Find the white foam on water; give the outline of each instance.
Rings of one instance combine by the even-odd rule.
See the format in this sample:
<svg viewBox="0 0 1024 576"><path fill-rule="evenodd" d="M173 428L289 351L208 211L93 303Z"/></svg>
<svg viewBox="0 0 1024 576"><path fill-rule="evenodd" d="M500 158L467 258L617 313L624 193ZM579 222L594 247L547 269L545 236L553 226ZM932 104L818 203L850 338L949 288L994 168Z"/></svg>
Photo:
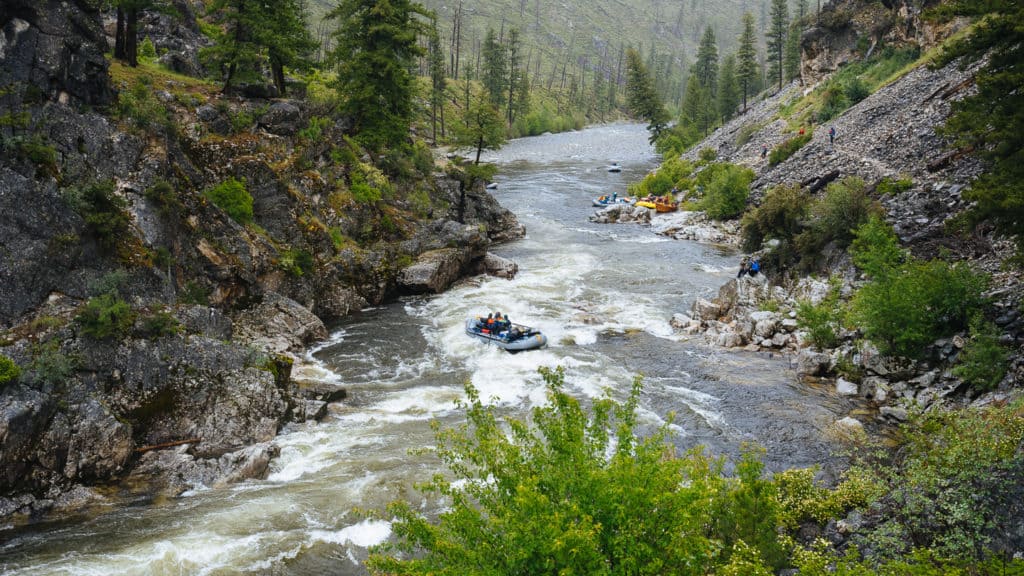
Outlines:
<svg viewBox="0 0 1024 576"><path fill-rule="evenodd" d="M369 520L335 531L314 530L310 534L312 541L343 545L350 544L365 548L384 543L390 536L392 531L390 522L381 520Z"/></svg>

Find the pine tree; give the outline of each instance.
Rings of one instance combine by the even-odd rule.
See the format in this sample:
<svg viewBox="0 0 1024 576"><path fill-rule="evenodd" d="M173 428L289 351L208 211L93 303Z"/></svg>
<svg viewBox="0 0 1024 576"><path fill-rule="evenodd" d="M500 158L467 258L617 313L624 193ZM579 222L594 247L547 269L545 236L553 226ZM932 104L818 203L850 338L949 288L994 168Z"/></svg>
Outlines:
<svg viewBox="0 0 1024 576"><path fill-rule="evenodd" d="M411 71L422 50L417 43L417 33L423 28L414 16L428 14L421 5L410 0L340 0L339 4L327 15L339 24L335 34L336 46L332 53L332 61L337 63L337 86L342 98L341 111L353 119L358 141L375 152L388 147L401 147L406 142L413 115L413 95L416 87Z"/></svg>
<svg viewBox="0 0 1024 576"><path fill-rule="evenodd" d="M312 66L312 55L318 44L310 34L304 0L277 0L274 4L257 3L260 22L265 23L256 30L257 43L266 47L273 81L280 95L285 95L286 91L284 68L307 69Z"/></svg>
<svg viewBox="0 0 1024 576"><path fill-rule="evenodd" d="M648 129L651 133L650 141L654 142L668 123L669 116L664 108L663 104L654 87L654 83L637 50L630 48L627 52L627 83L626 87L628 107L635 116L648 122Z"/></svg>
<svg viewBox="0 0 1024 576"><path fill-rule="evenodd" d="M471 99L470 105L465 111L463 123L457 123L458 128L453 130L455 137L455 143L460 146L468 146L476 149L474 164L479 164L482 151L486 149L496 149L501 147L506 140L506 132L502 115L491 99L489 94L483 94L476 92Z"/></svg>
<svg viewBox="0 0 1024 576"><path fill-rule="evenodd" d="M240 73L245 78L251 78L258 73L261 56L261 47L257 41L255 32L265 23L260 19L263 12L254 0L213 0L206 11L224 27L224 33L211 47L203 50L202 54L209 60L210 68L222 71L224 84L222 88L222 92L228 92Z"/></svg>
<svg viewBox="0 0 1024 576"><path fill-rule="evenodd" d="M784 67L785 77L787 81L791 80L799 75L800 59L800 43L801 29L798 21L794 20L789 27L785 48L784 63Z"/></svg>
<svg viewBox="0 0 1024 576"><path fill-rule="evenodd" d="M957 57L966 56L968 60L987 59L975 77L977 92L953 104L946 131L962 149L972 149L987 165L987 169L975 180L964 194L964 198L976 203L971 213L975 221L992 220L998 231L1016 238L1018 249L1018 264L1024 260L1024 178L1024 92L1020 88L1024 70L1024 7L1019 0L992 0L988 2L955 0L937 9L938 17L945 18L960 16L980 17L980 22L970 36L953 44L943 55L940 64L944 64Z"/></svg>
<svg viewBox="0 0 1024 576"><path fill-rule="evenodd" d="M698 49L697 58L694 68L698 79L703 87L713 99L717 94L718 62L718 52L717 45L714 33L711 27L707 27L705 31Z"/></svg>
<svg viewBox="0 0 1024 576"><path fill-rule="evenodd" d="M772 80L777 79L779 88L782 88L785 72L784 65L785 47L788 25L788 13L787 0L772 0L770 22L766 37L766 42L769 65L769 75Z"/></svg>
<svg viewBox="0 0 1024 576"><path fill-rule="evenodd" d="M445 74L445 60L437 27L436 16L432 16L429 34L429 66L431 81L431 94L430 98L431 104L432 138L437 143L438 121L440 116L441 133L443 137L445 132L444 123L444 94L446 89L447 81Z"/></svg>
<svg viewBox="0 0 1024 576"><path fill-rule="evenodd" d="M682 107L681 119L683 123L692 126L702 133L706 134L712 122L711 114L714 104L707 91L701 84L695 71L691 70L686 86Z"/></svg>
<svg viewBox="0 0 1024 576"><path fill-rule="evenodd" d="M512 28L509 32L507 43L507 52L508 74L507 81L508 93L507 116L508 126L511 127L515 117L516 108L515 103L516 89L519 84L519 75L526 75L521 68L521 46L518 29Z"/></svg>
<svg viewBox="0 0 1024 576"><path fill-rule="evenodd" d="M157 0L115 0L116 13L115 42L114 57L125 62L134 68L138 65L138 16L144 11L158 5Z"/></svg>
<svg viewBox="0 0 1024 576"><path fill-rule="evenodd" d="M737 78L742 94L744 111L747 107L747 94L753 94L753 87L760 75L757 57L754 16L748 12L743 17L744 28L739 41L739 46L737 54Z"/></svg>
<svg viewBox="0 0 1024 576"><path fill-rule="evenodd" d="M727 121L735 114L739 101L739 90L736 73L736 60L735 55L729 54L723 60L718 82L718 111L723 121Z"/></svg>
<svg viewBox="0 0 1024 576"><path fill-rule="evenodd" d="M507 62L505 50L499 41L493 28L489 28L482 48L483 65L482 82L492 102L497 106L504 105L504 95L508 85L507 78Z"/></svg>

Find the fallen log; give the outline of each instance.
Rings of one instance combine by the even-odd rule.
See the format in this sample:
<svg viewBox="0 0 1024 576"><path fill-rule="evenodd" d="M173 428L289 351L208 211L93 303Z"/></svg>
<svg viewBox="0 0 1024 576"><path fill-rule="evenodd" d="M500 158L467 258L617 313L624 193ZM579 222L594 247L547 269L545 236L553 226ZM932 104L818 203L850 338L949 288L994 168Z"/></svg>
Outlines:
<svg viewBox="0 0 1024 576"><path fill-rule="evenodd" d="M943 155L927 164L926 168L928 172L935 172L943 169L949 166L954 161L974 151L974 146L968 146L963 148L959 148Z"/></svg>
<svg viewBox="0 0 1024 576"><path fill-rule="evenodd" d="M835 180L840 176L841 172L838 168L818 178L808 185L807 186L809 194L813 194L820 190Z"/></svg>
<svg viewBox="0 0 1024 576"><path fill-rule="evenodd" d="M193 444L201 442L201 439L197 438L192 438L188 439L166 442L158 444L144 446L136 449L135 452L140 453L144 453L150 451L187 444Z"/></svg>

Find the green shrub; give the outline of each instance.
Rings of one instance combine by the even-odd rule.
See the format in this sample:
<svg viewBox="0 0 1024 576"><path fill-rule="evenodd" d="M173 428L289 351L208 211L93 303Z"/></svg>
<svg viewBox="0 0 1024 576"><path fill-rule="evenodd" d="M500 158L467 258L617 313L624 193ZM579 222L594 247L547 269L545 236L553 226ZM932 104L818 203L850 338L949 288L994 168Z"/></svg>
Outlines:
<svg viewBox="0 0 1024 576"><path fill-rule="evenodd" d="M123 268L117 268L98 277L88 282L87 287L88 293L92 296L98 296L104 294L118 294L123 286L129 281L129 272Z"/></svg>
<svg viewBox="0 0 1024 576"><path fill-rule="evenodd" d="M78 358L62 353L58 340L51 340L32 347L32 361L29 367L34 376L34 381L49 386L54 386L62 384L68 380L77 368L78 364Z"/></svg>
<svg viewBox="0 0 1024 576"><path fill-rule="evenodd" d="M817 120L822 123L838 116L850 106L850 103L846 96L845 91L834 83L830 83L823 94L822 101L817 113Z"/></svg>
<svg viewBox="0 0 1024 576"><path fill-rule="evenodd" d="M304 249L290 248L281 252L279 258L278 265L292 276L299 277L312 271L314 267L314 259L311 253Z"/></svg>
<svg viewBox="0 0 1024 576"><path fill-rule="evenodd" d="M844 83L843 88L843 93L846 100L850 106L855 105L869 96L871 92L869 86L859 77L855 76Z"/></svg>
<svg viewBox="0 0 1024 576"><path fill-rule="evenodd" d="M256 118L253 112L244 108L241 108L228 114L229 121L232 133L236 134L244 132L250 129L256 121Z"/></svg>
<svg viewBox="0 0 1024 576"><path fill-rule="evenodd" d="M753 135L763 128L763 126L759 124L745 124L738 130L735 142L735 148L740 148L750 141Z"/></svg>
<svg viewBox="0 0 1024 576"><path fill-rule="evenodd" d="M811 343L819 350L824 350L836 347L839 343L838 332L841 320L841 311L839 306L840 296L840 283L834 279L828 294L819 304L813 304L809 301L801 301L798 306L797 313L798 326L807 331Z"/></svg>
<svg viewBox="0 0 1024 576"><path fill-rule="evenodd" d="M701 206L711 218L721 220L735 217L744 212L749 194L749 186L755 176L754 172L748 168L730 164L719 164L725 167L717 171L705 188L704 195Z"/></svg>
<svg viewBox="0 0 1024 576"><path fill-rule="evenodd" d="M901 428L893 460L877 464L867 463L868 468L885 486L885 496L873 505L882 521L862 538L878 557L904 560L911 555L911 547L930 548L929 553L944 558L974 563L997 550L1013 549L1014 527L1018 524L1020 474L1024 467L1024 457L1019 448L1024 439L1024 406L1018 401L1008 405L950 411L935 409L913 414L909 422ZM988 572L968 571L963 574L1017 574L1022 566L1018 562L1015 570Z"/></svg>
<svg viewBox="0 0 1024 576"><path fill-rule="evenodd" d="M812 139L813 133L809 131L802 135L798 135L785 141L773 149L769 155L769 164L773 166L785 161L795 153Z"/></svg>
<svg viewBox="0 0 1024 576"><path fill-rule="evenodd" d="M21 369L14 361L5 355L0 354L0 388L1 388L9 383L17 380L21 374Z"/></svg>
<svg viewBox="0 0 1024 576"><path fill-rule="evenodd" d="M151 39L147 36L139 46L139 50L138 55L140 59L151 61L156 59L157 55L155 46Z"/></svg>
<svg viewBox="0 0 1024 576"><path fill-rule="evenodd" d="M161 214L166 217L174 215L180 212L184 208L175 189L170 183L165 180L158 180L151 186L144 191L144 196L158 206Z"/></svg>
<svg viewBox="0 0 1024 576"><path fill-rule="evenodd" d="M429 147L423 142L417 140L414 144L412 152L412 161L417 171L422 175L430 175L435 169L433 153Z"/></svg>
<svg viewBox="0 0 1024 576"><path fill-rule="evenodd" d="M798 185L778 185L766 193L760 205L743 216L742 224L743 249L748 252L760 250L765 240L776 239L781 242L780 247L787 245L791 249L794 239L803 229L811 204L810 196Z"/></svg>
<svg viewBox="0 0 1024 576"><path fill-rule="evenodd" d="M655 147L656 151L666 157L677 157L681 154L689 149L695 144L703 139L703 133L695 126L691 123L677 123L671 127L664 129L660 134L658 139L655 143Z"/></svg>
<svg viewBox="0 0 1024 576"><path fill-rule="evenodd" d="M881 278L887 275L904 261L905 256L893 229L880 215L873 215L854 232L854 238L849 249L853 261L856 266L872 278Z"/></svg>
<svg viewBox="0 0 1024 576"><path fill-rule="evenodd" d="M883 353L915 358L921 357L926 346L938 338L946 336L966 327L967 321L983 304L983 293L987 283L987 277L973 272L966 264L951 265L938 259L926 262L912 261L866 284L855 294L851 304L850 318L879 349Z"/></svg>
<svg viewBox="0 0 1024 576"><path fill-rule="evenodd" d="M58 154L55 148L41 135L33 135L26 137L17 136L3 140L3 146L0 146L0 151L9 151L14 157L31 162L36 168L37 176L48 176L56 178L59 174Z"/></svg>
<svg viewBox="0 0 1024 576"><path fill-rule="evenodd" d="M311 143L320 140L324 130L330 125L330 119L322 116L312 116L309 120L306 128L301 129L297 132L297 136L301 139Z"/></svg>
<svg viewBox="0 0 1024 576"><path fill-rule="evenodd" d="M140 323L140 336L147 338L157 338L180 333L182 329L181 325L175 317L169 312L165 310L152 310L142 317Z"/></svg>
<svg viewBox="0 0 1024 576"><path fill-rule="evenodd" d="M959 358L953 370L953 374L979 392L985 392L993 389L1001 382L1007 371L1008 352L999 342L999 331L995 324L984 320L983 315L977 314L970 321L970 339Z"/></svg>
<svg viewBox="0 0 1024 576"><path fill-rule="evenodd" d="M236 221L243 224L253 221L253 199L247 190L243 181L238 180L230 176L228 179L207 191L206 196L212 203L221 209Z"/></svg>
<svg viewBox="0 0 1024 576"><path fill-rule="evenodd" d="M142 75L135 84L128 90L122 90L118 95L118 100L115 110L119 117L129 120L136 128L145 131L155 128L171 126L171 117L165 105L155 96L151 78Z"/></svg>
<svg viewBox="0 0 1024 576"><path fill-rule="evenodd" d="M90 298L76 317L83 333L96 339L119 338L125 335L134 322L134 314L126 301L110 293Z"/></svg>
<svg viewBox="0 0 1024 576"><path fill-rule="evenodd" d="M803 255L809 255L833 240L841 249L846 247L854 240L855 231L873 215L881 214L884 210L869 195L864 181L855 177L847 177L840 181L829 184L824 195L811 209L812 222L808 236L805 241L808 246L800 248Z"/></svg>
<svg viewBox="0 0 1024 576"><path fill-rule="evenodd" d="M129 203L115 193L113 181L102 181L89 184L81 188L69 188L64 191L64 197L69 206L81 215L100 246L107 251L113 251L131 236L131 220L126 210Z"/></svg>
<svg viewBox="0 0 1024 576"><path fill-rule="evenodd" d="M717 151L713 148L707 147L699 150L699 160L705 164L713 162L717 159Z"/></svg>
<svg viewBox="0 0 1024 576"><path fill-rule="evenodd" d="M895 195L912 188L913 182L911 178L906 176L896 179L889 177L883 178L876 186L876 192L883 195Z"/></svg>

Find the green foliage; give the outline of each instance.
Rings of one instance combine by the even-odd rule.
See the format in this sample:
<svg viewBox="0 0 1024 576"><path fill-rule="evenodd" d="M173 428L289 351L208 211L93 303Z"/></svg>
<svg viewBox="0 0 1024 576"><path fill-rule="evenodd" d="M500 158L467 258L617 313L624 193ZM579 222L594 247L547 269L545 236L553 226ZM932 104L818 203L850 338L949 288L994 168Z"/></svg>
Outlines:
<svg viewBox="0 0 1024 576"><path fill-rule="evenodd" d="M959 16L979 17L980 21L969 36L950 45L937 64L943 65L962 55L970 62L985 57L985 62L975 77L977 92L953 103L945 131L960 148L970 147L986 164L986 170L973 181L963 198L976 203L971 212L975 224L987 219L994 223L999 231L1017 239L1018 252L1024 252L1024 188L1020 184L1024 179L1024 117L1024 93L1018 89L1024 69L1024 29L1019 25L1024 19L1024 5L1015 0L995 0L988 2L968 2L957 0L936 8L936 14L943 19Z"/></svg>
<svg viewBox="0 0 1024 576"><path fill-rule="evenodd" d="M88 293L92 296L96 296L104 294L118 294L123 286L129 281L129 272L123 268L117 268L98 277L90 281L87 285Z"/></svg>
<svg viewBox="0 0 1024 576"><path fill-rule="evenodd" d="M913 181L908 175L900 178L884 177L876 186L876 193L883 195L896 195L913 187Z"/></svg>
<svg viewBox="0 0 1024 576"><path fill-rule="evenodd" d="M882 214L883 210L869 195L865 182L857 177L847 177L840 181L829 184L823 197L812 206L811 213L812 220L810 228L801 240L801 251L805 256L810 255L829 242L834 242L841 248L848 246L854 239L855 231L872 216Z"/></svg>
<svg viewBox="0 0 1024 576"><path fill-rule="evenodd" d="M183 208L181 201L178 196L177 192L171 184L165 180L159 180L144 191L144 196L158 206L161 214L167 217L180 213Z"/></svg>
<svg viewBox="0 0 1024 576"><path fill-rule="evenodd" d="M65 202L83 218L102 249L113 251L123 244L131 234L131 220L126 210L128 202L115 193L113 181L101 181L91 183L79 188L75 187L64 189L63 194Z"/></svg>
<svg viewBox="0 0 1024 576"><path fill-rule="evenodd" d="M151 339L180 333L182 329L181 325L173 315L169 311L161 309L158 309L149 311L140 318L140 336Z"/></svg>
<svg viewBox="0 0 1024 576"><path fill-rule="evenodd" d="M151 39L147 36L139 46L139 55L140 59L149 60L155 60L157 56L156 49Z"/></svg>
<svg viewBox="0 0 1024 576"><path fill-rule="evenodd" d="M707 147L699 150L699 160L704 163L709 163L715 161L717 157L717 151L713 148Z"/></svg>
<svg viewBox="0 0 1024 576"><path fill-rule="evenodd" d="M144 132L159 128L168 128L172 123L172 119L166 107L156 96L153 87L152 78L146 75L141 75L135 83L127 90L119 91L115 111L118 116L131 122L134 127Z"/></svg>
<svg viewBox="0 0 1024 576"><path fill-rule="evenodd" d="M382 191L377 187L371 185L361 173L356 172L351 175L351 180L350 191L355 201L361 204L374 204L382 199Z"/></svg>
<svg viewBox="0 0 1024 576"><path fill-rule="evenodd" d="M859 77L854 77L846 81L843 87L843 93L847 102L852 106L867 98L871 93L870 88L864 80Z"/></svg>
<svg viewBox="0 0 1024 576"><path fill-rule="evenodd" d="M59 176L59 167L57 151L42 135L32 135L27 137L17 136L3 139L0 148L0 152L8 153L17 158L30 162L35 165L37 176L47 176L55 178Z"/></svg>
<svg viewBox="0 0 1024 576"><path fill-rule="evenodd" d="M498 149L506 142L505 122L497 108L484 93L475 93L463 118L463 122L457 122L452 127L455 143L459 146L471 147L476 150L474 163L479 165L481 152L486 149Z"/></svg>
<svg viewBox="0 0 1024 576"><path fill-rule="evenodd" d="M812 139L813 133L809 131L806 134L795 136L783 142L769 152L769 164L773 166L785 161Z"/></svg>
<svg viewBox="0 0 1024 576"><path fill-rule="evenodd" d="M674 157L678 156L689 149L702 139L703 135L693 123L676 123L676 124L663 130L655 144L656 151L666 157Z"/></svg>
<svg viewBox="0 0 1024 576"><path fill-rule="evenodd" d="M809 301L801 301L798 306L797 313L797 320L800 328L806 330L812 344L820 350L832 349L839 343L837 334L842 316L839 304L840 296L840 282L838 278L833 278L828 295L817 304L813 304Z"/></svg>
<svg viewBox="0 0 1024 576"><path fill-rule="evenodd" d="M60 385L67 381L78 367L78 361L76 357L65 354L61 351L59 342L55 339L44 343L38 344L32 347L32 361L29 367L33 375L33 380L46 386L55 386Z"/></svg>
<svg viewBox="0 0 1024 576"><path fill-rule="evenodd" d="M431 175L435 169L433 153L428 145L422 141L417 140L413 145L412 156L411 160L417 171L422 175Z"/></svg>
<svg viewBox="0 0 1024 576"><path fill-rule="evenodd" d="M5 355L0 354L0 390L9 383L16 381L21 376L21 369L14 361Z"/></svg>
<svg viewBox="0 0 1024 576"><path fill-rule="evenodd" d="M256 119L252 111L246 108L242 107L232 111L228 114L228 118L231 129L231 133L236 134L242 133L247 131L254 126Z"/></svg>
<svg viewBox="0 0 1024 576"><path fill-rule="evenodd" d="M967 321L983 304L983 292L987 284L987 276L973 273L967 264L960 263L953 265L937 260L925 262L911 261L873 280L858 290L851 303L850 318L879 349L883 353L915 358L922 356L926 346L938 338L949 335L967 326Z"/></svg>
<svg viewBox="0 0 1024 576"><path fill-rule="evenodd" d="M713 176L705 185L701 208L706 211L708 216L717 220L732 218L743 213L749 193L749 186L755 176L754 172L748 168L726 163L717 165L722 169L715 170Z"/></svg>
<svg viewBox="0 0 1024 576"><path fill-rule="evenodd" d="M743 108L746 109L748 95L753 94L760 75L759 64L757 58L757 41L754 17L749 11L743 14L743 31L740 37L737 52L737 80L742 97Z"/></svg>
<svg viewBox="0 0 1024 576"><path fill-rule="evenodd" d="M307 126L297 132L297 136L308 143L313 143L317 142L321 139L324 129L330 126L330 119L323 116L314 116L309 119Z"/></svg>
<svg viewBox="0 0 1024 576"><path fill-rule="evenodd" d="M779 90L782 88L785 75L785 48L789 25L788 4L786 0L771 0L769 27L765 34L766 52L768 67L769 84L777 81Z"/></svg>
<svg viewBox="0 0 1024 576"><path fill-rule="evenodd" d="M771 482L761 479L761 466L754 452L748 452L739 468L741 477L731 482L721 477L721 463L695 451L682 458L665 457L667 426L644 439L634 433L641 384L638 378L623 405L606 398L595 401L589 413L563 389L563 372L542 369L551 403L533 410L530 423L497 417L492 408L483 405L474 387L466 385L468 423L454 429L437 428L437 454L454 476L437 475L421 489L446 497L447 505L434 524L406 502L393 503L388 510L398 542L374 551L367 563L373 574L386 574L706 574L714 565L728 561L731 550L721 555L721 542L736 543L737 562L766 552L746 553L738 542L741 536L757 543L773 542L776 527L771 524ZM723 535L718 526L736 530Z"/></svg>
<svg viewBox="0 0 1024 576"><path fill-rule="evenodd" d="M655 88L651 73L644 64L639 53L631 47L626 54L626 73L627 77L626 86L628 107L634 116L647 122L651 134L650 140L653 144L667 125L670 118Z"/></svg>
<svg viewBox="0 0 1024 576"><path fill-rule="evenodd" d="M311 272L314 268L315 262L311 253L307 250L295 248L289 248L280 253L278 261L278 265L289 274L296 277L300 277Z"/></svg>
<svg viewBox="0 0 1024 576"><path fill-rule="evenodd" d="M910 556L909 544L928 548L938 557L963 562L975 562L987 558L989 551L1010 549L1015 510L1019 508L1019 490L1024 472L1024 455L1018 448L1024 440L1024 408L1019 401L1002 407L970 408L958 411L931 410L913 416L908 424L901 428L895 459L889 463L865 463L866 469L884 485L885 496L874 505L882 522L865 537L867 545L883 558L897 559Z"/></svg>
<svg viewBox="0 0 1024 576"><path fill-rule="evenodd" d="M999 342L1000 332L993 322L986 321L982 315L976 314L970 321L970 339L959 358L952 372L980 393L993 389L1001 382L1007 371L1008 352Z"/></svg>
<svg viewBox="0 0 1024 576"><path fill-rule="evenodd" d="M628 190L631 195L642 196L652 195L659 196L669 194L673 188L686 189L690 187L689 176L694 169L693 164L677 156L672 156L653 172L649 173L638 183L629 185Z"/></svg>
<svg viewBox="0 0 1024 576"><path fill-rule="evenodd" d="M880 215L874 215L854 232L854 239L849 250L855 265L872 278L881 278L888 275L904 261L905 256L893 229Z"/></svg>
<svg viewBox="0 0 1024 576"><path fill-rule="evenodd" d="M213 204L222 210L235 221L243 224L251 222L253 218L253 198L246 189L244 181L229 177L228 179L208 190L205 195Z"/></svg>
<svg viewBox="0 0 1024 576"><path fill-rule="evenodd" d="M114 294L107 293L96 297L90 298L75 318L81 327L83 334L98 339L114 338L118 339L124 336L134 321L134 314L127 303Z"/></svg>
<svg viewBox="0 0 1024 576"><path fill-rule="evenodd" d="M765 240L774 239L781 241L778 250L785 253L784 261L788 261L795 257L793 239L799 234L808 215L811 203L809 195L798 185L779 185L767 192L759 206L745 214L742 220L743 249L748 252L760 250Z"/></svg>
<svg viewBox="0 0 1024 576"><path fill-rule="evenodd" d="M328 16L338 24L334 37L336 44L330 58L337 64L337 91L343 95L340 112L352 118L357 139L374 152L386 148L401 148L407 139L413 116L414 79L411 72L423 50L417 42L417 34L424 26L416 19L416 15L426 15L425 9L418 3L408 0L377 1L373 0L341 0Z"/></svg>

